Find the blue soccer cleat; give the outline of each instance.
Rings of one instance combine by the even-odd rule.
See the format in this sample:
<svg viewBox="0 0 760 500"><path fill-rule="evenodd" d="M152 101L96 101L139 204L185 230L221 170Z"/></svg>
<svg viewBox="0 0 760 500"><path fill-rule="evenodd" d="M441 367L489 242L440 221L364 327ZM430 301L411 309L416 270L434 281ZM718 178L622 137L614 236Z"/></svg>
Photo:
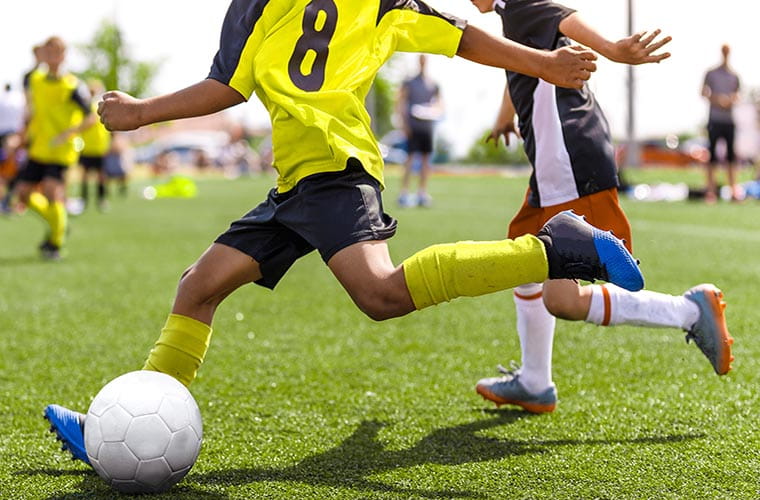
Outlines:
<svg viewBox="0 0 760 500"><path fill-rule="evenodd" d="M84 442L84 415L55 404L46 406L44 413L44 417L50 424L50 431L56 433L56 439L62 442L62 451L69 451L75 460L81 460L90 466L90 462L87 455Z"/></svg>
<svg viewBox="0 0 760 500"><path fill-rule="evenodd" d="M702 284L692 288L685 293L684 297L693 302L699 307L700 317L687 333L686 338L687 343L692 339L708 359L718 375L723 375L732 369L731 363L734 359L731 353L731 347L734 341L727 328L724 312L726 306L722 291L713 285L709 284Z"/></svg>
<svg viewBox="0 0 760 500"><path fill-rule="evenodd" d="M644 280L637 263L620 240L611 233L603 231L591 225L570 210L566 210L552 217L536 235L544 244L546 248L550 279L580 279L593 282L598 279L611 283L631 291L641 290L644 286Z"/></svg>
<svg viewBox="0 0 760 500"><path fill-rule="evenodd" d="M554 385L537 394L529 393L519 380L519 370L508 370L499 365L498 369L504 376L481 379L476 385L476 392L484 398L493 402L498 406L509 404L519 406L529 412L539 414L553 412L557 403L557 391Z"/></svg>

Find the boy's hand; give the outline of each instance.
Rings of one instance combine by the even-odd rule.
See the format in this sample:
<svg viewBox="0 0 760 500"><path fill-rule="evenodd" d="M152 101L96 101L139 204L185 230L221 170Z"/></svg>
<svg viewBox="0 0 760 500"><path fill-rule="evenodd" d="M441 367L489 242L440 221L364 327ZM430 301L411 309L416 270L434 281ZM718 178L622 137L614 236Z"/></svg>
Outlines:
<svg viewBox="0 0 760 500"><path fill-rule="evenodd" d="M671 41L673 37L667 36L657 41L654 40L660 35L661 30L657 29L651 33L641 32L622 39L614 43L610 56L610 59L616 62L637 65L647 63L658 63L672 55L668 52L657 54L653 53Z"/></svg>
<svg viewBox="0 0 760 500"><path fill-rule="evenodd" d="M540 78L548 82L562 87L579 89L583 87L584 82L589 79L592 72L596 71L596 64L593 62L598 58L591 50L583 48L579 46L563 47L553 51L546 53L546 64L542 65Z"/></svg>
<svg viewBox="0 0 760 500"><path fill-rule="evenodd" d="M520 137L519 131L514 121L510 121L504 124L496 124L490 133L485 139L486 144L493 141L494 147L498 147L499 143L500 137L504 137L505 146L510 146L510 135L514 133L516 137Z"/></svg>
<svg viewBox="0 0 760 500"><path fill-rule="evenodd" d="M98 113L102 122L108 130L115 131L123 131L134 130L143 125L141 117L141 105L142 101L122 92L115 91L111 91L104 94L98 105Z"/></svg>

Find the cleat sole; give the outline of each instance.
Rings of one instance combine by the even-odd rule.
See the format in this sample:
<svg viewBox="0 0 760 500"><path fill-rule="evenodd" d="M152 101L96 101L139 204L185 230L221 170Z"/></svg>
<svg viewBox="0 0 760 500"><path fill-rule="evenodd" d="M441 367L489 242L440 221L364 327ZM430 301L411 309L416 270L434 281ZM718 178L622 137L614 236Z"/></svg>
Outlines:
<svg viewBox="0 0 760 500"><path fill-rule="evenodd" d="M495 403L496 407L498 408L503 405L508 404L518 406L531 413L537 414L550 413L554 411L556 407L556 404L545 404L526 402L525 401L511 400L500 397L490 391L486 388L479 385L476 388L476 392L484 399Z"/></svg>

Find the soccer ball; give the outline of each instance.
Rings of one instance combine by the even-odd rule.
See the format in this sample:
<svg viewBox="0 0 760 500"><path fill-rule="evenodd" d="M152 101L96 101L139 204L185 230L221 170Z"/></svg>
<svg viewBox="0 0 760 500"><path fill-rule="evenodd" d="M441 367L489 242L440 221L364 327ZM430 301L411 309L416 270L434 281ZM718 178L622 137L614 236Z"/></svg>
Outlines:
<svg viewBox="0 0 760 500"><path fill-rule="evenodd" d="M106 384L92 401L86 417L84 434L85 446L89 460L96 472L116 490L127 493L156 493L165 491L182 479L189 471L198 457L202 440L202 423L199 408L187 388L171 376L156 371L135 371L123 375Z"/></svg>

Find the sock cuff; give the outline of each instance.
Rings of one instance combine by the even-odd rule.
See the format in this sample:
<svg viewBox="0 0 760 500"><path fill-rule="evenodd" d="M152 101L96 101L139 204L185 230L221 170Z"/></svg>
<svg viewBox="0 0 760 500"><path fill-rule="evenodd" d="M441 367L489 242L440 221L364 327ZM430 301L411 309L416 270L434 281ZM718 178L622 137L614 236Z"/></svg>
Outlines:
<svg viewBox="0 0 760 500"><path fill-rule="evenodd" d="M190 317L178 314L170 313L163 329L180 329L187 333L199 338L203 337L205 339L212 331L211 327L207 324Z"/></svg>
<svg viewBox="0 0 760 500"><path fill-rule="evenodd" d="M531 283L529 284L521 285L515 288L513 292L514 298L515 296L515 301L519 300L524 301L533 301L542 298L543 292L543 283Z"/></svg>
<svg viewBox="0 0 760 500"><path fill-rule="evenodd" d="M612 316L612 302L610 292L605 285L590 285L592 289L592 293L591 302L587 316L586 322L607 327L611 322Z"/></svg>
<svg viewBox="0 0 760 500"><path fill-rule="evenodd" d="M183 315L174 314L170 314L157 342L157 344L162 344L188 353L202 361L209 345L212 329L204 323Z"/></svg>

